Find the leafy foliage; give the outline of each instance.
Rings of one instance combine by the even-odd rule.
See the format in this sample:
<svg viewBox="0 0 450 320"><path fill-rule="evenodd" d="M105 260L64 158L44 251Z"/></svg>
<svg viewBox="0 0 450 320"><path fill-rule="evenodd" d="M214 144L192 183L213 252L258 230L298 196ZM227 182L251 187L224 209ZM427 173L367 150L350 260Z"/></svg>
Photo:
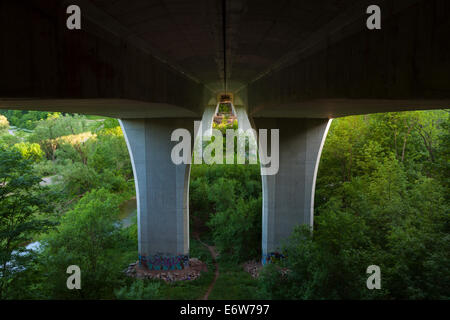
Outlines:
<svg viewBox="0 0 450 320"><path fill-rule="evenodd" d="M115 291L116 298L120 300L149 300L156 299L160 294L159 290L160 286L160 283L146 283L142 280L137 280L132 283L130 287L123 287Z"/></svg>
<svg viewBox="0 0 450 320"><path fill-rule="evenodd" d="M219 252L228 260L239 262L259 257L261 253L260 247L261 243L261 198L252 199L247 201L241 198L237 201L235 205L218 212L212 216L208 224L213 230L213 238Z"/></svg>
<svg viewBox="0 0 450 320"><path fill-rule="evenodd" d="M19 128L28 129L34 129L38 121L47 117L51 113L39 111L31 111L9 110L1 110L0 113L4 116L9 119L10 124Z"/></svg>
<svg viewBox="0 0 450 320"><path fill-rule="evenodd" d="M191 172L190 196L191 218L191 225L196 227L194 231L201 233L206 237L211 236L219 250L222 259L237 261L258 257L260 253L261 229L261 179L258 165L204 165L194 165Z"/></svg>
<svg viewBox="0 0 450 320"><path fill-rule="evenodd" d="M43 151L44 151L48 160L55 160L55 152L59 145L61 140L56 139L68 135L74 135L85 132L89 130L89 126L84 117L67 115L63 116L57 113L46 116L48 117L44 120L40 120L34 130L33 134L29 137L29 141L33 143L39 143Z"/></svg>
<svg viewBox="0 0 450 320"><path fill-rule="evenodd" d="M45 154L44 153L41 149L40 145L36 143L22 142L18 143L13 146L21 153L23 158L31 160L34 162L38 162L42 160Z"/></svg>
<svg viewBox="0 0 450 320"><path fill-rule="evenodd" d="M450 246L449 238L448 165L448 113L441 111L384 114L352 117L335 120L325 146L319 170L317 187L314 232L298 229L286 243L285 252L288 257L279 265L266 268L260 281L261 297L279 299L447 299L450 295L450 274L448 270ZM381 266L382 289L370 291L366 287L366 268L373 264ZM281 272L283 268L289 270L288 274Z"/></svg>
<svg viewBox="0 0 450 320"><path fill-rule="evenodd" d="M0 116L0 132L3 132L8 130L9 128L9 122L7 118L5 116L1 115Z"/></svg>
<svg viewBox="0 0 450 320"><path fill-rule="evenodd" d="M130 241L121 231L117 218L118 217L120 198L104 189L100 189L89 192L76 204L75 208L69 211L62 217L59 228L42 239L44 249L40 258L40 267L46 280L42 282L42 291L46 292L49 297L56 299L94 299L100 297L112 297L114 288L122 283L120 279L120 271L124 262L117 258L124 249L124 245ZM67 276L65 272L68 265L76 265L80 267L83 277L82 290L67 290L66 285Z"/></svg>
<svg viewBox="0 0 450 320"><path fill-rule="evenodd" d="M39 193L41 189L39 185L41 179L33 174L32 169L31 162L23 158L19 151L0 148L0 298L11 297L12 294L10 285L23 269L28 262L20 254L27 250L21 245L32 240L33 235L46 231L52 224L47 220L38 217L48 209L43 193Z"/></svg>
<svg viewBox="0 0 450 320"><path fill-rule="evenodd" d="M314 229L299 226L284 246L284 252L288 258L265 267L258 282L258 298L281 299L449 299L450 265L449 211L450 159L450 123L448 111L433 111L378 114L343 118L334 121L325 145L317 179ZM121 271L137 256L137 225L122 228L117 216L119 204L134 194L133 175L126 145L117 120L57 114L7 111L8 122L21 128L35 129L32 133L15 132L15 137L0 129L0 284L0 298L23 299L145 299L169 298L194 299L202 296L212 280L214 267L208 251L194 239L191 243L191 255L207 262L209 271L191 283L168 284L151 281L133 281L124 277ZM219 260L222 277L217 282L211 298L241 298L256 297L255 281L236 264L243 261L260 257L261 219L261 181L259 165L192 165L190 186L190 214L192 234L214 244L220 253ZM72 264L80 265L82 273L82 291L71 291L66 288L66 267ZM367 290L366 267L373 264L381 266L382 290ZM40 177L54 175L60 183L45 188L39 187ZM42 251L29 252L24 245L37 240L41 242ZM50 227L59 222L59 227L47 234ZM223 131L231 125L224 122L219 128Z"/></svg>

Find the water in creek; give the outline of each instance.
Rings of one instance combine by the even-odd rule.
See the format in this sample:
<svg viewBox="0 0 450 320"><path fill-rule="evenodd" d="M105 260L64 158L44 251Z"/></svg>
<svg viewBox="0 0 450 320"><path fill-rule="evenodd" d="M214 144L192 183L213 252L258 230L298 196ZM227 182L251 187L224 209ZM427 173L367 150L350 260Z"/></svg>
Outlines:
<svg viewBox="0 0 450 320"><path fill-rule="evenodd" d="M137 216L137 205L136 198L133 198L124 202L120 205L120 209L119 218L122 223L122 227L125 228L129 227L135 220ZM23 256L29 254L32 252L39 252L41 248L41 243L37 241L27 244L25 249L29 251L22 252L15 251L11 254ZM17 267L15 261L8 261L6 265L15 271L22 271L25 269L22 267ZM0 268L0 277L2 272Z"/></svg>
<svg viewBox="0 0 450 320"><path fill-rule="evenodd" d="M124 202L120 205L120 209L119 218L122 222L122 226L125 228L129 227L137 216L137 203L136 198L133 198L129 200Z"/></svg>

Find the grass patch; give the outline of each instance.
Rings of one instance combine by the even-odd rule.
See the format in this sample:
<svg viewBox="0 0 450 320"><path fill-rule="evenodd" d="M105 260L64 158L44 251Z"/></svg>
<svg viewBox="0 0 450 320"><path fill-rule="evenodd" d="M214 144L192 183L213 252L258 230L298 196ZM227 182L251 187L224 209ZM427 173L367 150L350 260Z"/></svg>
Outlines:
<svg viewBox="0 0 450 320"><path fill-rule="evenodd" d="M257 280L253 279L250 274L245 271L241 265L233 265L222 262L219 262L219 267L220 275L209 297L209 300L253 300L258 299L257 294Z"/></svg>

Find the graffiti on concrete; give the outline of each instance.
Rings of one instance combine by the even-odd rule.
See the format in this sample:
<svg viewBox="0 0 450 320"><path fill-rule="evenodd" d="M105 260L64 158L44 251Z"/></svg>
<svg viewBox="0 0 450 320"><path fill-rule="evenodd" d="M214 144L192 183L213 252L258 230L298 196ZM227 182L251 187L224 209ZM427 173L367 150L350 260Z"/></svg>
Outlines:
<svg viewBox="0 0 450 320"><path fill-rule="evenodd" d="M167 256L160 254L149 256L143 256L139 255L139 264L150 270L176 270L176 269L180 270L185 268L189 266L189 257L186 255L171 256Z"/></svg>
<svg viewBox="0 0 450 320"><path fill-rule="evenodd" d="M280 261L286 258L286 256L278 252L270 252L272 253L264 254L262 258L262 263L263 265Z"/></svg>

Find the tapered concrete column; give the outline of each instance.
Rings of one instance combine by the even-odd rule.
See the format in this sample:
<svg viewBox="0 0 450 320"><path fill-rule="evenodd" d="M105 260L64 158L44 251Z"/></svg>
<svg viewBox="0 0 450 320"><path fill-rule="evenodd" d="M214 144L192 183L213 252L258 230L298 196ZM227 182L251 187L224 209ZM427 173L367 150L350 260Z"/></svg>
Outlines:
<svg viewBox="0 0 450 320"><path fill-rule="evenodd" d="M238 128L241 130L245 131L249 129L252 129L252 126L248 117L245 107L241 106L236 106L235 109L238 122Z"/></svg>
<svg viewBox="0 0 450 320"><path fill-rule="evenodd" d="M203 114L201 123L202 127L201 133L205 136L211 136L212 134L212 129L215 112L217 108L216 106L207 106Z"/></svg>
<svg viewBox="0 0 450 320"><path fill-rule="evenodd" d="M262 176L263 198L263 223L262 238L263 264L277 256L283 243L291 234L295 226L302 224L313 226L313 218L314 196L316 178L321 152L331 121L327 119L257 118L253 120L258 129L279 129L279 170L277 174Z"/></svg>
<svg viewBox="0 0 450 320"><path fill-rule="evenodd" d="M190 165L182 164L176 165L172 162L171 155L172 149L178 142L172 142L171 137L173 130L180 128L188 129L193 137L194 119L122 119L120 123L123 130L131 158L135 180L137 198L139 262L150 269L180 269L188 264L189 244L189 217L188 196Z"/></svg>

